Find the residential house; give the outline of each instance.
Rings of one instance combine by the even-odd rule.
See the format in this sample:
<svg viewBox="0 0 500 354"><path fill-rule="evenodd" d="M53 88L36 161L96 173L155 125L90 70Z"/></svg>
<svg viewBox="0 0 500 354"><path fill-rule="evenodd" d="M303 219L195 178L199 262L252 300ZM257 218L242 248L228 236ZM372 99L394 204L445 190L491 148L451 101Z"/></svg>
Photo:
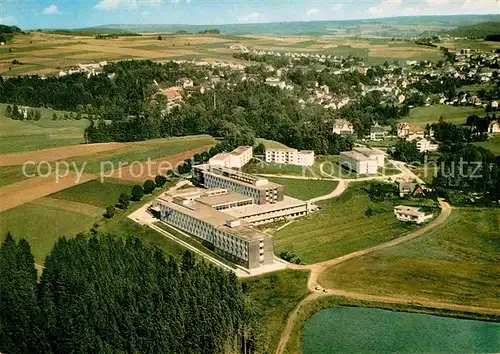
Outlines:
<svg viewBox="0 0 500 354"><path fill-rule="evenodd" d="M404 122L403 123L399 123L397 126L397 136L400 138L404 138L407 140L413 140L417 138L422 138L426 135L424 131L420 126Z"/></svg>
<svg viewBox="0 0 500 354"><path fill-rule="evenodd" d="M421 195L425 194L423 187L419 184L415 182L410 182L400 181L398 184L399 194L400 198L408 196L411 197L417 195Z"/></svg>
<svg viewBox="0 0 500 354"><path fill-rule="evenodd" d="M183 88L192 87L194 86L193 80L192 80L189 78L179 78L181 79L177 80L176 84L183 87Z"/></svg>
<svg viewBox="0 0 500 354"><path fill-rule="evenodd" d="M390 127L385 127L381 126L377 123L375 123L375 125L371 127L370 132L370 140L376 141L380 141L385 139L388 136L391 129Z"/></svg>
<svg viewBox="0 0 500 354"><path fill-rule="evenodd" d="M488 131L488 132L493 133L500 133L500 123L497 121L493 121L489 124Z"/></svg>
<svg viewBox="0 0 500 354"><path fill-rule="evenodd" d="M439 146L437 143L430 140L426 138L422 138L413 139L416 140L416 144L418 149L420 153L427 152L432 152L437 151Z"/></svg>
<svg viewBox="0 0 500 354"><path fill-rule="evenodd" d="M177 86L173 86L159 91L159 93L165 97L168 103L178 103L182 101L182 96L181 91L182 93L182 87Z"/></svg>
<svg viewBox="0 0 500 354"><path fill-rule="evenodd" d="M420 210L420 208L408 206L400 205L394 208L394 213L397 219L401 221L410 222L415 222L416 224L420 224L432 218L434 216L431 214L426 214Z"/></svg>
<svg viewBox="0 0 500 354"><path fill-rule="evenodd" d="M333 126L333 133L339 134L340 135L344 135L353 134L354 132L353 124L350 122L344 119L336 119Z"/></svg>

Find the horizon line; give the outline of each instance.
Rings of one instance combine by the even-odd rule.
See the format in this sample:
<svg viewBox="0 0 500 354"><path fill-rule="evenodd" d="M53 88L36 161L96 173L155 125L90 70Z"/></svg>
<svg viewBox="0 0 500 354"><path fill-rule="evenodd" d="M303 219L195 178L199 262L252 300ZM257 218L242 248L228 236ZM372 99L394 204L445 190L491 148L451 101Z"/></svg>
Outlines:
<svg viewBox="0 0 500 354"><path fill-rule="evenodd" d="M83 27L44 27L30 28L26 30L48 29L49 30L79 30L103 27L122 26L176 26L209 27L216 29L217 27L230 26L255 25L285 24L290 23L310 23L343 22L366 21L377 21L401 18L416 18L449 17L481 16L479 17L494 16L500 18L500 14L496 13L484 14L476 14L472 13L470 14L459 14L437 15L408 15L384 17L363 18L340 20L315 20L311 21L305 20L278 21L264 22L238 22L219 24L200 24L178 23L145 23L147 24L129 23L123 24L113 23ZM18 26L13 24L8 26Z"/></svg>

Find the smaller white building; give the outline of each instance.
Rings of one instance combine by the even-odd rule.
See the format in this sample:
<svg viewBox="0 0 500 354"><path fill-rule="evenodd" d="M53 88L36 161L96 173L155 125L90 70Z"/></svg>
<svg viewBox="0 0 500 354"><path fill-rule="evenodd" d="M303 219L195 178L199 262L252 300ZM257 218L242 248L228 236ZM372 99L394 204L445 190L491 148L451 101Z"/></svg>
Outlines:
<svg viewBox="0 0 500 354"><path fill-rule="evenodd" d="M500 133L500 123L496 121L492 121L489 126L488 131L491 133Z"/></svg>
<svg viewBox="0 0 500 354"><path fill-rule="evenodd" d="M298 165L303 166L311 166L314 164L315 154L314 156L314 151L307 150L303 150L298 152Z"/></svg>
<svg viewBox="0 0 500 354"><path fill-rule="evenodd" d="M241 146L228 153L220 153L214 156L210 159L208 163L212 166L216 166L228 168L241 168L249 162L252 158L253 152L253 148L250 146Z"/></svg>
<svg viewBox="0 0 500 354"><path fill-rule="evenodd" d="M413 140L417 138L424 137L425 133L423 129L419 126L415 124L411 124L403 122L404 123L399 123L397 126L397 136L400 138L404 138L407 140Z"/></svg>
<svg viewBox="0 0 500 354"><path fill-rule="evenodd" d="M370 158L359 152L355 151L340 152L340 165L341 165L359 174L378 174L378 160Z"/></svg>
<svg viewBox="0 0 500 354"><path fill-rule="evenodd" d="M344 119L336 119L333 126L333 133L335 133L341 135L349 134L353 134L354 132L353 124L350 122Z"/></svg>
<svg viewBox="0 0 500 354"><path fill-rule="evenodd" d="M383 151L379 150L372 149L364 147L355 147L353 150L360 153L373 160L377 160L377 166L380 167L384 167L385 165L385 154Z"/></svg>
<svg viewBox="0 0 500 354"><path fill-rule="evenodd" d="M292 165L307 166L312 166L314 162L314 151L302 150L304 151L299 151L296 149L291 148L283 149L266 149L265 157L265 161L269 163L288 164Z"/></svg>
<svg viewBox="0 0 500 354"><path fill-rule="evenodd" d="M433 152L437 151L439 146L435 143L425 138L419 138L421 139L416 139L416 144L419 151L419 152L423 153L424 152Z"/></svg>
<svg viewBox="0 0 500 354"><path fill-rule="evenodd" d="M401 221L410 222L415 222L416 224L420 224L432 218L434 216L431 214L426 214L416 207L405 206L403 205L399 205L394 208L394 213L397 219Z"/></svg>

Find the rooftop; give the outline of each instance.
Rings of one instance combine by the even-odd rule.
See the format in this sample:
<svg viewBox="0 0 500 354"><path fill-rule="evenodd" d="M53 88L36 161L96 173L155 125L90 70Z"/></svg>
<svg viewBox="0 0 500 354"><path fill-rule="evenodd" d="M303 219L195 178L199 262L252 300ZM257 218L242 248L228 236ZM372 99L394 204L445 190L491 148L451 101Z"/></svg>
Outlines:
<svg viewBox="0 0 500 354"><path fill-rule="evenodd" d="M253 200L253 198L238 193L231 192L212 196L204 196L197 200L201 203L213 207L224 204L243 201Z"/></svg>
<svg viewBox="0 0 500 354"><path fill-rule="evenodd" d="M402 213L413 216L417 217L420 216L425 215L425 213L420 211L421 210L417 207L406 206L402 205L399 205L394 208L396 212Z"/></svg>
<svg viewBox="0 0 500 354"><path fill-rule="evenodd" d="M278 211L287 208L301 206L307 204L304 201L294 198L285 195L283 201L271 204L272 203L262 204L256 204L248 205L240 207L233 208L223 211L226 213L236 218L246 217L263 213L266 213L274 211Z"/></svg>
<svg viewBox="0 0 500 354"><path fill-rule="evenodd" d="M266 152L297 152L297 149L291 148L268 148L267 147Z"/></svg>
<svg viewBox="0 0 500 354"><path fill-rule="evenodd" d="M227 226L228 221L236 220L236 218L224 212L218 211L211 207L202 203L197 200L193 200L187 205L182 205L177 203L174 198L165 194L156 200L169 208L202 221L216 228L234 235L246 240L254 240L269 237L268 235L253 229L249 226L250 224L241 219L238 226L232 227Z"/></svg>
<svg viewBox="0 0 500 354"><path fill-rule="evenodd" d="M355 151L348 151L344 152L340 152L341 157L343 155L355 160L362 161L373 161L370 158L359 152Z"/></svg>
<svg viewBox="0 0 500 354"><path fill-rule="evenodd" d="M253 148L250 146L238 146L238 147L234 149L231 153L232 154L241 154Z"/></svg>
<svg viewBox="0 0 500 354"><path fill-rule="evenodd" d="M384 151L376 150L364 147L355 147L353 150L357 152L361 153L366 156L383 155L385 155Z"/></svg>

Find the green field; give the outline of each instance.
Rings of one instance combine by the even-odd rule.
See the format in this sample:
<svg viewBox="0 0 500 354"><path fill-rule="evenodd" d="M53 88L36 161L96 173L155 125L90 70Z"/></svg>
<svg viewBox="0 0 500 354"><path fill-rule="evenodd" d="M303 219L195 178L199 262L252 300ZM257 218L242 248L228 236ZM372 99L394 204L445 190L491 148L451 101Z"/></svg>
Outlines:
<svg viewBox="0 0 500 354"><path fill-rule="evenodd" d="M309 177L313 177L313 175L308 167L293 165L277 164L273 163L257 162L256 163L252 162L244 167L244 171L248 173L257 174L270 174L279 176L280 175L302 176Z"/></svg>
<svg viewBox="0 0 500 354"><path fill-rule="evenodd" d="M138 237L143 242L155 247L157 247L162 250L165 255L180 259L181 255L187 250L183 246L162 235L149 227L140 225L121 214L117 217L111 220L104 220L99 228L99 231L112 234L123 238L132 237Z"/></svg>
<svg viewBox="0 0 500 354"><path fill-rule="evenodd" d="M425 165L421 166L416 167L418 168L412 169L412 172L416 174L419 177L427 184L431 184L437 171L439 168L438 166L428 165Z"/></svg>
<svg viewBox="0 0 500 354"><path fill-rule="evenodd" d="M269 140L261 138L257 138L255 142L255 145L263 144L266 148L271 148L269 149L276 148L285 149L289 147L281 143L271 140Z"/></svg>
<svg viewBox="0 0 500 354"><path fill-rule="evenodd" d="M62 120L52 121L52 116L55 111L59 115L65 113L44 108L39 108L42 116L40 121L21 121L13 120L5 116L6 104L0 104L0 153L5 153L29 151L78 144L83 143L83 132L88 123L87 119L77 120Z"/></svg>
<svg viewBox="0 0 500 354"><path fill-rule="evenodd" d="M285 194L292 197L300 199L305 201L313 198L325 195L329 193L335 189L339 182L334 181L322 180L306 180L283 178L271 178L267 178L272 182L274 182L285 186Z"/></svg>
<svg viewBox="0 0 500 354"><path fill-rule="evenodd" d="M205 146L215 144L215 139L207 135L202 135L198 136L193 136L158 139L135 143L131 143L124 147L119 149L64 159L70 164L75 164L80 168L85 163L85 173L98 173L102 171L110 170L113 165L116 170L119 166L119 163L131 164L135 162L145 162L149 159L153 160L166 157Z"/></svg>
<svg viewBox="0 0 500 354"><path fill-rule="evenodd" d="M320 277L319 281L324 287L357 291L371 294L410 297L416 300L425 299L496 308L500 308L500 234L500 209L455 209L447 220L441 225L429 231L423 236L403 244L345 262L329 270Z"/></svg>
<svg viewBox="0 0 500 354"><path fill-rule="evenodd" d="M98 180L94 180L60 191L49 196L58 199L93 205L98 207L105 208L110 205L115 205L118 201L119 195L123 193L130 195L131 191L131 186L123 183L113 183L106 179L103 184Z"/></svg>
<svg viewBox="0 0 500 354"><path fill-rule="evenodd" d="M282 164L261 162L257 162L249 164L245 167L245 171L249 173L262 174L284 175L308 177L319 178L324 178L335 177L347 179L355 179L360 177L364 177L364 175L359 175L344 168L339 165L340 155L326 155L324 156L317 156L313 166L303 166ZM324 174L320 168L323 166Z"/></svg>
<svg viewBox="0 0 500 354"><path fill-rule="evenodd" d="M50 251L55 241L61 236L72 237L81 232L88 232L96 222L99 226L98 231L104 233L111 233L122 237L137 236L154 246L161 248L166 254L178 257L185 249L181 246L149 228L142 227L126 217L130 213L156 197L162 190L158 189L151 195L145 195L140 203L131 203L128 210L124 211L117 210L115 217L109 220L102 217L106 206L113 205L117 202L119 194L123 192L130 194L131 186L125 182L107 178L103 184L98 181L91 181L53 194L2 212L0 214L0 241L9 230L17 238L23 237L29 241L37 264L42 264L45 257ZM169 184L164 187L168 188Z"/></svg>
<svg viewBox="0 0 500 354"><path fill-rule="evenodd" d="M373 203L362 189L367 183L351 185L340 197L317 203L321 210L298 220L277 232L274 239L275 245L275 253L278 254L283 251L292 251L306 264L319 262L335 258L348 253L384 242L403 235L416 227L396 220L393 214L393 202ZM369 206L373 211L373 215L369 217L364 214Z"/></svg>
<svg viewBox="0 0 500 354"><path fill-rule="evenodd" d="M403 118L405 122L417 124L424 128L427 124L436 123L441 115L444 119L444 120L458 125L465 123L468 116L473 115L483 116L485 112L483 108L469 107L458 107L447 105L433 105L426 107L419 107L411 109L409 117Z"/></svg>
<svg viewBox="0 0 500 354"><path fill-rule="evenodd" d="M14 165L12 166L0 166L0 187L21 181L30 178L29 175L36 174L38 170L38 166L36 167L32 165L27 165L25 169L26 175L23 172L23 165ZM40 165L39 169L41 174L47 173L47 165Z"/></svg>
<svg viewBox="0 0 500 354"><path fill-rule="evenodd" d="M15 238L24 238L29 242L37 264L42 264L45 257L51 250L55 242L60 236L73 237L78 233L89 230L93 224L101 216L92 216L56 207L50 207L46 205L40 205L32 202L4 211L0 213L0 236L1 240L9 230Z"/></svg>
<svg viewBox="0 0 500 354"><path fill-rule="evenodd" d="M482 142L477 142L473 143L474 145L483 147L484 148L488 149L497 155L500 155L500 135L498 134L491 137L486 141Z"/></svg>
<svg viewBox="0 0 500 354"><path fill-rule="evenodd" d="M253 322L257 330L255 341L255 352L260 353L274 353L281 334L285 326L289 314L302 298L307 295L307 279L310 272L306 271L285 270L244 280L243 283L249 298Z"/></svg>

